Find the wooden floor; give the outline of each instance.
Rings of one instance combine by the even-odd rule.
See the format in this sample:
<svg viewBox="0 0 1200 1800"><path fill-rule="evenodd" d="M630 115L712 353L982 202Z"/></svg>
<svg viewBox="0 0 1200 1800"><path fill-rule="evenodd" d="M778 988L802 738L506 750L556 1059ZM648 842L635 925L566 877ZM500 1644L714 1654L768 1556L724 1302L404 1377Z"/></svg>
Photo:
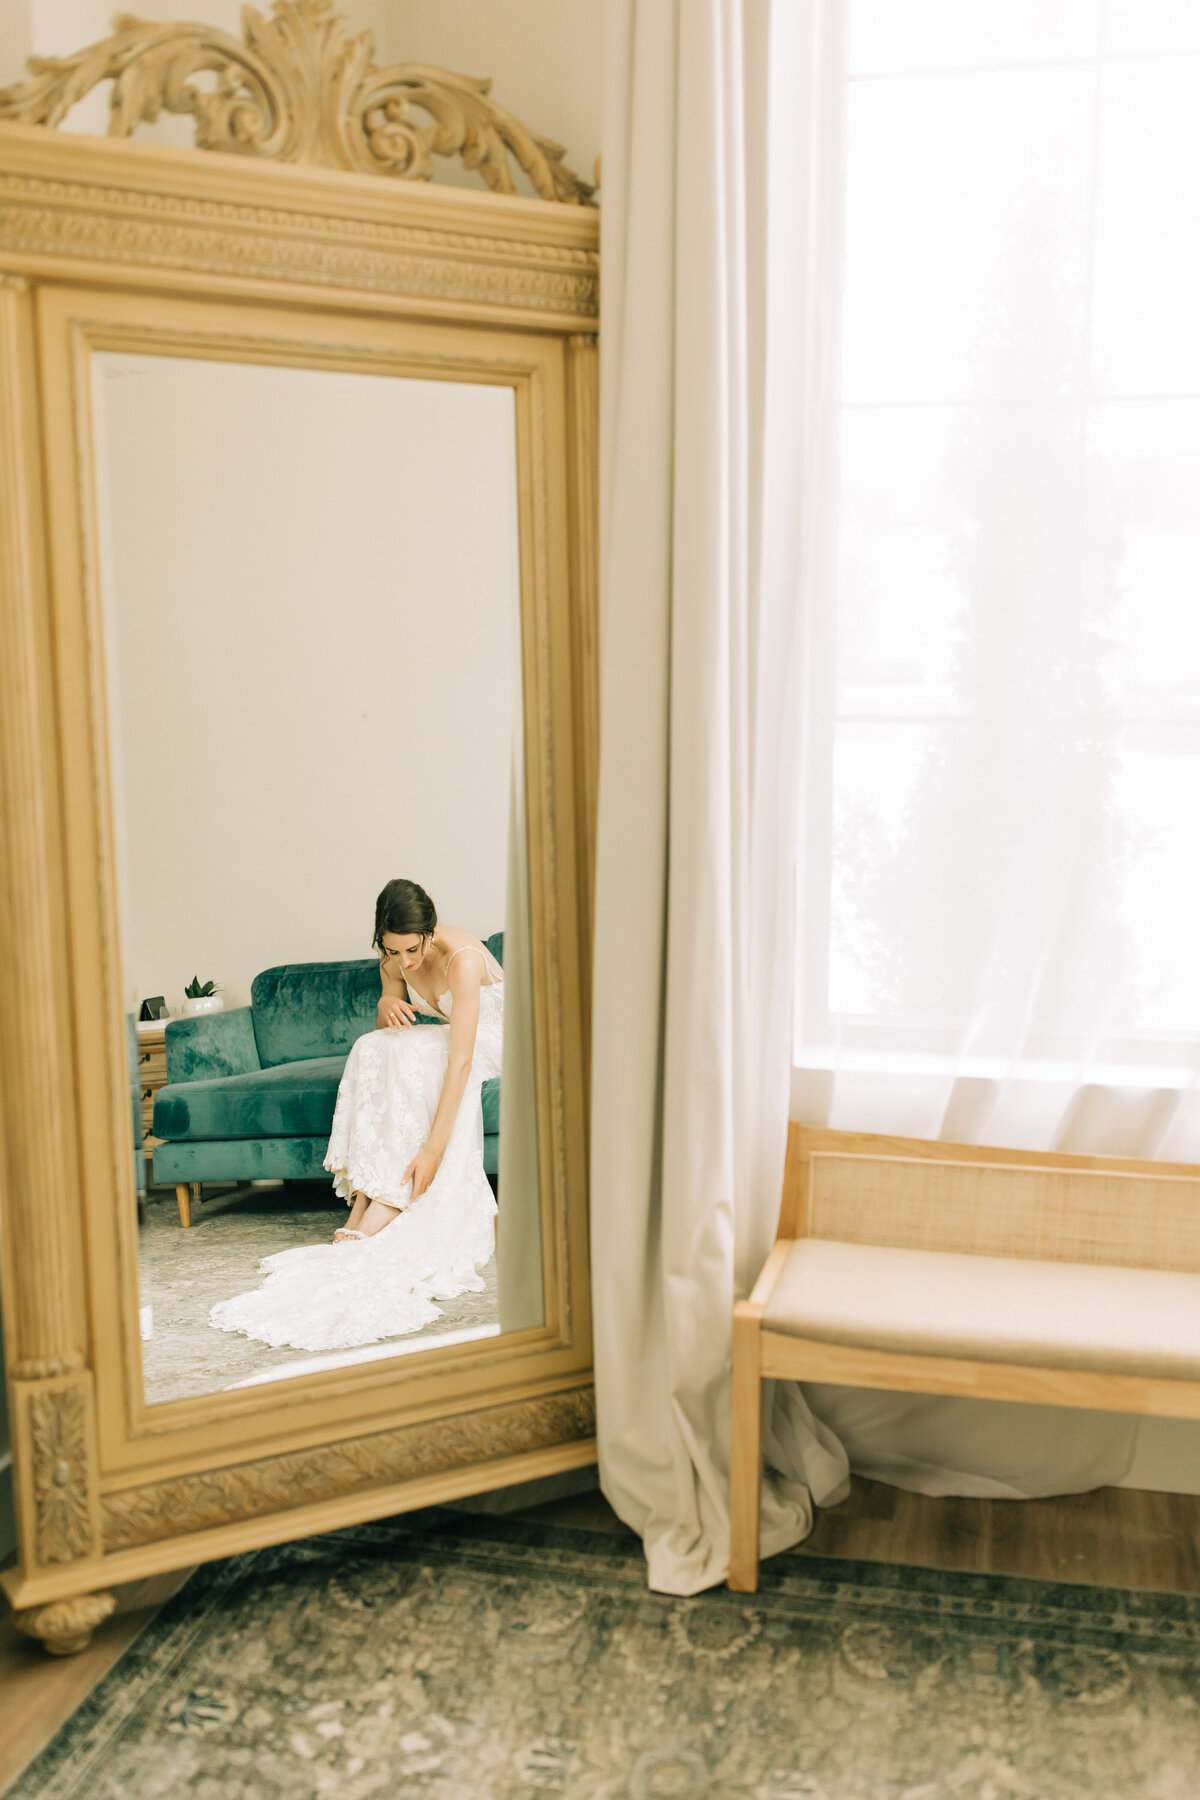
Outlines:
<svg viewBox="0 0 1200 1800"><path fill-rule="evenodd" d="M840 1506L820 1512L808 1540L785 1554L855 1559L1101 1585L1200 1592L1200 1497L1109 1488L1082 1495L1014 1501L927 1497L856 1477L849 1498ZM599 1493L525 1510L520 1516L595 1530L627 1531Z"/></svg>
<svg viewBox="0 0 1200 1800"><path fill-rule="evenodd" d="M850 1498L841 1506L821 1513L811 1537L793 1553L839 1557L1112 1586L1200 1593L1200 1497L1112 1488L1041 1500L997 1500L925 1497L866 1480L855 1480Z"/></svg>
<svg viewBox="0 0 1200 1800"><path fill-rule="evenodd" d="M846 1503L820 1513L810 1538L787 1555L817 1555L1104 1585L1200 1592L1200 1497L1112 1489L1034 1502L925 1497L856 1478ZM53 1659L16 1632L8 1619L0 1621L0 1795L108 1671L186 1575L176 1575L120 1590L120 1611L96 1635L89 1650L76 1658ZM632 1536L597 1491L534 1507L507 1516Z"/></svg>
<svg viewBox="0 0 1200 1800"><path fill-rule="evenodd" d="M117 1661L165 1601L183 1585L191 1571L187 1570L117 1588L118 1611L96 1632L88 1649L76 1657L53 1658L37 1643L18 1632L6 1610L0 1618L0 1795L35 1757Z"/></svg>

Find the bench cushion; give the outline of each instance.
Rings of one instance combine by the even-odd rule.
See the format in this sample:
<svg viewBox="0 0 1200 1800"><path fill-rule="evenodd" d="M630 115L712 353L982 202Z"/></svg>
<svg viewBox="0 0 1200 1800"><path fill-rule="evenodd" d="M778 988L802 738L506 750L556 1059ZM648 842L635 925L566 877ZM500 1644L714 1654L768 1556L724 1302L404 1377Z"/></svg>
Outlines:
<svg viewBox="0 0 1200 1800"><path fill-rule="evenodd" d="M915 1250L804 1238L794 1244L764 1312L762 1324L767 1330L848 1346L970 1360L1200 1381L1200 1274Z"/></svg>

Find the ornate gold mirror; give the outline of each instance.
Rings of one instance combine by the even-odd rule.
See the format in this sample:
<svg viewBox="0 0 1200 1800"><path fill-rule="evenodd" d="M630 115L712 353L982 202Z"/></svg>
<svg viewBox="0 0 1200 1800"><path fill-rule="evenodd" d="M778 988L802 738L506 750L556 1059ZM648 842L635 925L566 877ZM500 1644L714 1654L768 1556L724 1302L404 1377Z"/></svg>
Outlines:
<svg viewBox="0 0 1200 1800"><path fill-rule="evenodd" d="M116 21L113 36L0 93L0 698L7 903L3 946L4 1293L21 1555L4 1582L25 1626L58 1649L78 1647L111 1605L111 1584L248 1547L586 1464L593 1459L586 1238L586 1011L593 767L596 220L588 186L474 80L418 65L375 68L369 36L349 37L328 0L278 0L267 20L247 9L244 42L201 27ZM193 115L200 153L121 140L162 110ZM54 133L71 105L111 82L111 139ZM491 192L421 185L438 153L477 169Z"/></svg>

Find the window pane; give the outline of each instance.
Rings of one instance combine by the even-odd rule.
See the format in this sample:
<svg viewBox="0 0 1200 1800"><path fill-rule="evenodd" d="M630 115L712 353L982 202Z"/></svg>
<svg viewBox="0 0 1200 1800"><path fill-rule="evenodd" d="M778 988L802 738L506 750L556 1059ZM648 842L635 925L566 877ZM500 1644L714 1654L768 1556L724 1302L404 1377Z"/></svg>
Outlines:
<svg viewBox="0 0 1200 1800"><path fill-rule="evenodd" d="M1200 51L1200 9L1195 0L1108 0L1105 15L1105 50L1109 54Z"/></svg>
<svg viewBox="0 0 1200 1800"><path fill-rule="evenodd" d="M838 602L837 698L839 714L903 713L918 716L949 710L953 702L954 623L964 601L960 580L954 566L954 536L961 531L961 507L944 480L947 444L954 408L864 408L849 409L843 418L841 452L842 516Z"/></svg>
<svg viewBox="0 0 1200 1800"><path fill-rule="evenodd" d="M1098 403L1090 414L1089 443L1095 509L1103 510L1120 548L1112 619L1113 646L1109 664L1112 699L1124 710L1160 720L1165 725L1200 720L1200 442L1200 399Z"/></svg>
<svg viewBox="0 0 1200 1800"><path fill-rule="evenodd" d="M1094 355L1096 383L1101 392L1137 394L1200 392L1200 157L1200 56L1175 62L1161 58L1106 67L1103 77L1095 244Z"/></svg>
<svg viewBox="0 0 1200 1800"><path fill-rule="evenodd" d="M869 83L852 87L849 100L843 329L843 399L848 403L908 399L929 401L1021 391L1058 393L1079 385L1085 376L1088 326L1089 206L1096 79L1093 66Z"/></svg>
<svg viewBox="0 0 1200 1800"><path fill-rule="evenodd" d="M1066 1061L1098 1048L1144 1063L1200 1029L1200 851L1200 188L1200 57L1098 57L1099 7L863 4L851 7L855 68L1026 58L1042 66L851 80L848 97L841 403L838 414L836 629L813 681L804 846L806 974L801 1034L873 1047ZM1111 40L1134 45L1131 11L1116 5ZM1184 31L1157 6L1155 32Z"/></svg>
<svg viewBox="0 0 1200 1800"><path fill-rule="evenodd" d="M851 9L849 67L852 75L919 69L930 69L1095 55L1101 0L856 0Z"/></svg>
<svg viewBox="0 0 1200 1800"><path fill-rule="evenodd" d="M1193 732L1190 753L1177 748L1139 749L1134 741L1122 744L1117 802L1130 830L1133 851L1123 880L1122 917L1132 942L1135 1012L1131 1024L1141 1030L1195 1036L1200 1019L1200 935L1197 931L1197 822L1200 818L1200 734Z"/></svg>

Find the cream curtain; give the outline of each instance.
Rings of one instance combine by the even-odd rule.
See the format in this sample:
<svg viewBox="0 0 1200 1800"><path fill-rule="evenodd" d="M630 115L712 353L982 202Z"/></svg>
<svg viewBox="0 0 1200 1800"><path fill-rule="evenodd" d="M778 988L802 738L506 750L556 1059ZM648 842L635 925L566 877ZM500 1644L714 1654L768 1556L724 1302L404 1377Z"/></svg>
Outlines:
<svg viewBox="0 0 1200 1800"><path fill-rule="evenodd" d="M767 1252L777 1215L788 1109L793 963L796 562L805 521L798 511L812 330L804 288L808 143L818 123L816 14L801 0L609 0L607 42L603 259L601 735L594 1056L593 1265L601 1483L617 1512L644 1536L652 1587L689 1594L727 1574L728 1375L732 1305ZM803 1537L818 1504L841 1495L846 1459L792 1387L773 1395L764 1524L767 1554Z"/></svg>

